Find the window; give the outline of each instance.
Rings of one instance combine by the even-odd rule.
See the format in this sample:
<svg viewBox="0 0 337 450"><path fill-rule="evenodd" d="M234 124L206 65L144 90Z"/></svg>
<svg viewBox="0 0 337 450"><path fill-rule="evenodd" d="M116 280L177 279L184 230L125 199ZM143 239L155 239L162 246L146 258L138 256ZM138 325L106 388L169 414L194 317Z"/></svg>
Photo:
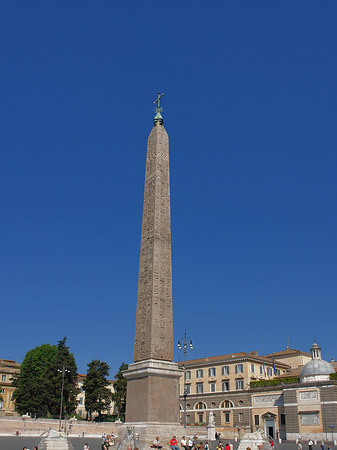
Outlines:
<svg viewBox="0 0 337 450"><path fill-rule="evenodd" d="M286 425L286 418L284 413L281 413L280 418L280 424L282 425Z"/></svg>
<svg viewBox="0 0 337 450"><path fill-rule="evenodd" d="M227 400L223 402L221 406L223 408L232 408L233 406L233 404L229 401Z"/></svg>
<svg viewBox="0 0 337 450"><path fill-rule="evenodd" d="M83 398L81 398L83 397L79 398L79 405L83 405Z"/></svg>
<svg viewBox="0 0 337 450"><path fill-rule="evenodd" d="M215 377L216 375L216 368L209 368L208 375L209 373L209 377Z"/></svg>
<svg viewBox="0 0 337 450"><path fill-rule="evenodd" d="M267 370L267 376L272 376L273 370L272 372L272 368L268 367Z"/></svg>
<svg viewBox="0 0 337 450"><path fill-rule="evenodd" d="M5 392L3 388L1 389L0 390L0 394L4 394Z"/></svg>
<svg viewBox="0 0 337 450"><path fill-rule="evenodd" d="M263 375L263 366L260 366L260 375Z"/></svg>
<svg viewBox="0 0 337 450"><path fill-rule="evenodd" d="M206 407L205 403L201 402L198 402L195 407L195 409L206 409Z"/></svg>
<svg viewBox="0 0 337 450"><path fill-rule="evenodd" d="M2 375L1 377L1 381L6 381L6 375Z"/></svg>
<svg viewBox="0 0 337 450"><path fill-rule="evenodd" d="M255 365L253 364L251 364L251 373L254 373L255 371Z"/></svg>
<svg viewBox="0 0 337 450"><path fill-rule="evenodd" d="M260 420L259 415L254 415L254 424L255 426L259 426L260 424Z"/></svg>
<svg viewBox="0 0 337 450"><path fill-rule="evenodd" d="M236 390L243 390L244 386L244 384L243 380L239 379L241 380L236 380Z"/></svg>
<svg viewBox="0 0 337 450"><path fill-rule="evenodd" d="M281 374L280 369L276 369L276 375L280 376L279 375Z"/></svg>
<svg viewBox="0 0 337 450"><path fill-rule="evenodd" d="M203 417L204 419L204 415L205 414L201 413L199 414L198 415L198 421L199 423L203 423L204 421Z"/></svg>
<svg viewBox="0 0 337 450"><path fill-rule="evenodd" d="M228 366L223 366L222 369L222 375L225 376L229 375L230 371L230 367Z"/></svg>
<svg viewBox="0 0 337 450"><path fill-rule="evenodd" d="M305 426L306 425L318 425L319 423L319 414L316 412L309 412L307 413L301 413L301 424Z"/></svg>
<svg viewBox="0 0 337 450"><path fill-rule="evenodd" d="M203 393L203 383L197 383L196 386L196 393Z"/></svg>
<svg viewBox="0 0 337 450"><path fill-rule="evenodd" d="M187 424L191 424L191 416L190 415L186 415L186 422Z"/></svg>
<svg viewBox="0 0 337 450"><path fill-rule="evenodd" d="M238 417L239 421L239 422L243 422L244 414L243 413L239 413Z"/></svg>
<svg viewBox="0 0 337 450"><path fill-rule="evenodd" d="M230 414L229 412L225 412L224 415L224 419L225 423L230 423Z"/></svg>
<svg viewBox="0 0 337 450"><path fill-rule="evenodd" d="M235 367L235 373L238 374L243 373L243 364L236 364Z"/></svg>
<svg viewBox="0 0 337 450"><path fill-rule="evenodd" d="M186 390L185 391L186 395L189 395L191 392L191 386L190 385L186 385Z"/></svg>
<svg viewBox="0 0 337 450"><path fill-rule="evenodd" d="M0 398L0 410L3 409L3 402Z"/></svg>
<svg viewBox="0 0 337 450"><path fill-rule="evenodd" d="M228 391L230 390L229 383L229 381L223 381L222 384L222 390L223 392Z"/></svg>
<svg viewBox="0 0 337 450"><path fill-rule="evenodd" d="M191 371L186 371L185 374L185 378L186 380L190 380L191 378Z"/></svg>
<svg viewBox="0 0 337 450"><path fill-rule="evenodd" d="M203 376L203 369L197 369L196 372L196 377L198 378L202 378Z"/></svg>
<svg viewBox="0 0 337 450"><path fill-rule="evenodd" d="M216 384L215 382L211 382L210 385L210 392L215 392L216 390Z"/></svg>

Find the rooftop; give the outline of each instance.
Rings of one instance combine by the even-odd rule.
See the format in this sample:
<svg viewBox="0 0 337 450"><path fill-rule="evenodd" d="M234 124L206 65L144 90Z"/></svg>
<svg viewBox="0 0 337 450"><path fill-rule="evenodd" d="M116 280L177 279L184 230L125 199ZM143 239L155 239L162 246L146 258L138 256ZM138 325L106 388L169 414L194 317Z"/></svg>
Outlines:
<svg viewBox="0 0 337 450"><path fill-rule="evenodd" d="M264 360L266 364L272 365L273 361L271 356L259 356L256 351L254 351L249 353L245 352L240 352L223 355L207 357L198 359L187 360L185 364L186 366L190 366L204 364L222 362L227 362L235 360L248 360L263 363ZM276 362L277 365L288 369L290 367L288 364ZM180 366L184 365L184 361L179 361L178 364Z"/></svg>

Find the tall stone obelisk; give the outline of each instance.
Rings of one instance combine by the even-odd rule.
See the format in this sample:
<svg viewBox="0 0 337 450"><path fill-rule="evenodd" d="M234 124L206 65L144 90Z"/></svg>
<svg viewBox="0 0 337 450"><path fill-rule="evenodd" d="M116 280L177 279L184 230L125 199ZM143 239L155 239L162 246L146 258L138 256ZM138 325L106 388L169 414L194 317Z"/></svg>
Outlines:
<svg viewBox="0 0 337 450"><path fill-rule="evenodd" d="M161 113L160 100L162 95L158 94L156 113L153 128L148 139L145 182L139 274L134 353L134 362L124 374L127 381L126 423L161 424L160 432L163 436L163 425L179 425L179 378L183 373L173 361L172 279L171 258L170 199L169 168L169 149L168 136L163 124Z"/></svg>

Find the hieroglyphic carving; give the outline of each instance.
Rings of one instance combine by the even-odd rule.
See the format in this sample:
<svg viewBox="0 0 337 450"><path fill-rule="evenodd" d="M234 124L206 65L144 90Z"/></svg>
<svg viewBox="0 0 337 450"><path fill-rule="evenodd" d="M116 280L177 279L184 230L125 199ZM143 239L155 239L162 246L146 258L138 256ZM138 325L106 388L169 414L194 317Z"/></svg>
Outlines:
<svg viewBox="0 0 337 450"><path fill-rule="evenodd" d="M151 131L148 141L144 196L141 246L139 270L138 290L134 355L135 362L151 358L172 361L173 357L172 288L171 247L170 212L169 159L168 136L163 125L157 124Z"/></svg>

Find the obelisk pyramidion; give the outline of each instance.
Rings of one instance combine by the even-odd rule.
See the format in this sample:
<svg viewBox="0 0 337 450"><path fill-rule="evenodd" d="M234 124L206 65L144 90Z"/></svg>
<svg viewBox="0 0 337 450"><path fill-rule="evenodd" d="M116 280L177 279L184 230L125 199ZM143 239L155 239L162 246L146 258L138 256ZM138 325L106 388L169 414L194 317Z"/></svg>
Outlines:
<svg viewBox="0 0 337 450"><path fill-rule="evenodd" d="M172 281L171 256L170 202L169 165L169 149L168 136L163 124L161 113L160 100L163 94L158 94L156 113L154 120L154 126L148 138L141 243L134 352L134 362L124 374L127 380L126 422L131 423L139 422L146 423L179 424L179 378L183 373L173 361Z"/></svg>

